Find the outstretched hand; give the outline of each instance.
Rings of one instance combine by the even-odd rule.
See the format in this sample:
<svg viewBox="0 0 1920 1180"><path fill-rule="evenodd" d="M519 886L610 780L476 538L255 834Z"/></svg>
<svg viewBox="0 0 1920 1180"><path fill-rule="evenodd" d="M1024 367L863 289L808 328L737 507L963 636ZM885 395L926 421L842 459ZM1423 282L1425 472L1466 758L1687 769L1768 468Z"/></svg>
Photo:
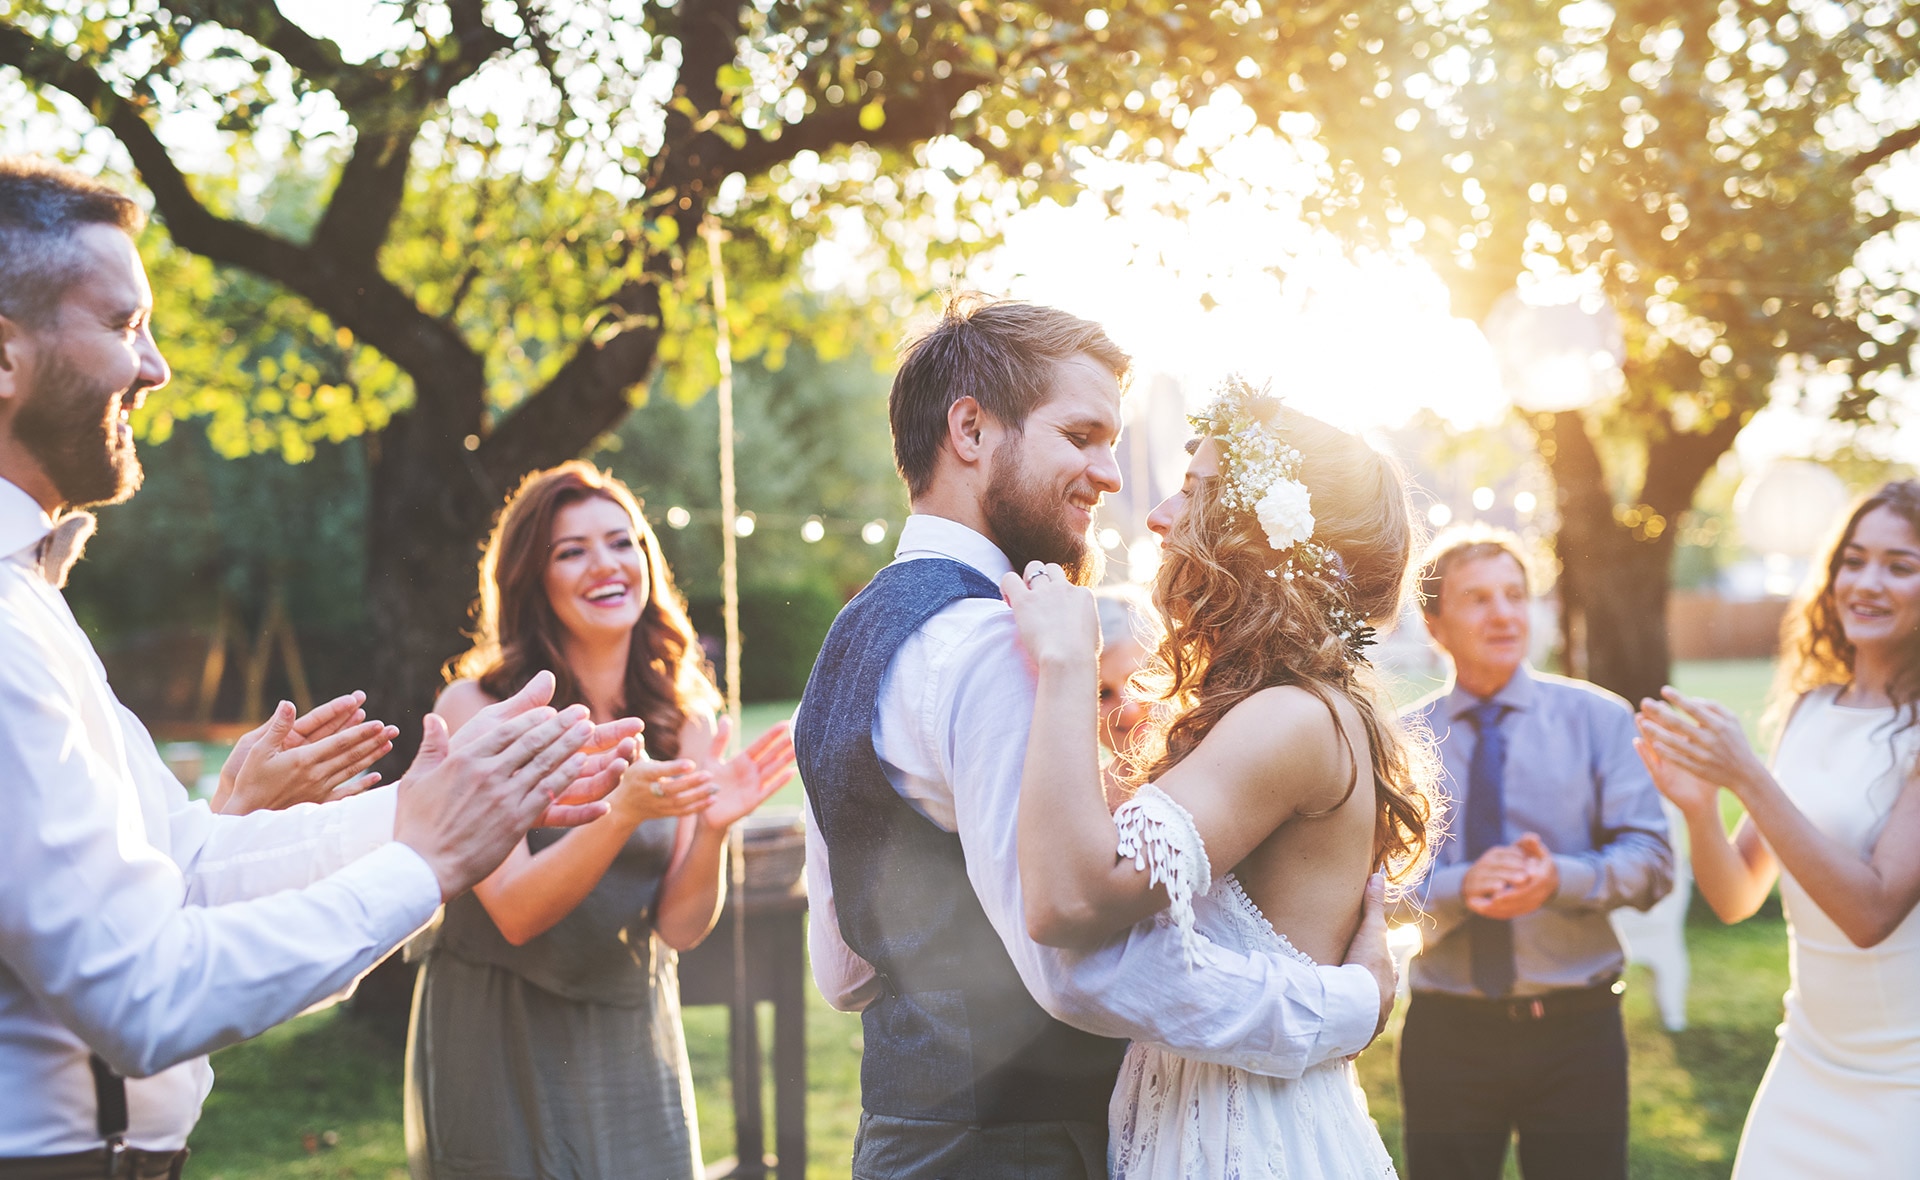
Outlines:
<svg viewBox="0 0 1920 1180"><path fill-rule="evenodd" d="M1667 773L1668 784L1678 790L1680 797L1669 794L1681 808L1705 806L1701 794L1711 786L1724 786L1738 796L1752 784L1767 775L1766 768L1752 748L1737 717L1723 705L1710 700L1686 696L1669 686L1662 689L1662 700L1644 699L1637 717L1640 741ZM1674 774L1674 770L1692 777L1693 782ZM1660 772L1655 772L1656 786L1661 786Z"/></svg>
<svg viewBox="0 0 1920 1180"><path fill-rule="evenodd" d="M795 758L789 720L771 726L740 753L729 759L724 756L732 735L732 718L722 715L708 732L704 723L689 726L683 738L683 750L711 774L713 797L700 816L710 828L726 829L747 815L793 778ZM703 740L705 749L694 748Z"/></svg>
<svg viewBox="0 0 1920 1180"><path fill-rule="evenodd" d="M361 792L379 781L378 774L361 774L391 750L397 728L366 718L362 691L338 697L297 718L293 704L282 701L268 721L241 737L223 766L211 806L217 813L230 814L283 809L303 802L327 802Z"/></svg>
<svg viewBox="0 0 1920 1180"><path fill-rule="evenodd" d="M1651 724L1642 713L1635 718L1637 734L1633 744L1657 789L1691 821L1700 815L1712 813L1717 818L1718 785L1688 770L1662 756L1654 741ZM1652 702L1643 702L1643 709Z"/></svg>
<svg viewBox="0 0 1920 1180"><path fill-rule="evenodd" d="M1002 577L1000 587L1004 598L1013 611L1022 645L1035 666L1080 661L1093 665L1101 649L1097 610L1092 592L1071 582L1059 564L1030 562L1024 574L1010 573Z"/></svg>

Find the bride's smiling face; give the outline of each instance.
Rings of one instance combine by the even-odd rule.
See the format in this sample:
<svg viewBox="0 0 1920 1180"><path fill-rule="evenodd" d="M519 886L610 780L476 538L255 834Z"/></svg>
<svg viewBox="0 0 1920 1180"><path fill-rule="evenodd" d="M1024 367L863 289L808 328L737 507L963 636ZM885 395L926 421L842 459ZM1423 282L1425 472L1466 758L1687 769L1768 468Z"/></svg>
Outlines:
<svg viewBox="0 0 1920 1180"><path fill-rule="evenodd" d="M1189 510L1191 498L1200 481L1215 478L1219 473L1219 451L1212 438L1204 437L1190 445L1192 456L1181 487L1154 508L1147 519L1148 528L1164 540Z"/></svg>

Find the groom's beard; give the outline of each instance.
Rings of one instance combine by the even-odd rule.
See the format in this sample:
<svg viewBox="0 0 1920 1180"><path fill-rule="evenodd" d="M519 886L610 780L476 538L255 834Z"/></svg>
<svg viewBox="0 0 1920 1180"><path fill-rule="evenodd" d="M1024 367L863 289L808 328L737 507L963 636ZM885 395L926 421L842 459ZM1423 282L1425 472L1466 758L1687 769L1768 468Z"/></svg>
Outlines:
<svg viewBox="0 0 1920 1180"><path fill-rule="evenodd" d="M1017 571L1023 574L1029 562L1036 561L1059 564L1074 584L1084 586L1096 584L1104 571L1104 555L1088 533L1076 533L1060 516L1061 495L1032 478L1024 464L1019 435L1002 442L993 455L993 469L982 499L982 512L993 537Z"/></svg>

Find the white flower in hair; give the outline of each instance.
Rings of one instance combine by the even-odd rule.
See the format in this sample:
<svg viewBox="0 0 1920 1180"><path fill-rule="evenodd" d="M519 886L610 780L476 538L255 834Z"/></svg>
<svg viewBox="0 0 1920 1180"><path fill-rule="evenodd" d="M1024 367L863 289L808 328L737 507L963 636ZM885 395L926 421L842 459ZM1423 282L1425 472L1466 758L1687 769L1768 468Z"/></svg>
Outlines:
<svg viewBox="0 0 1920 1180"><path fill-rule="evenodd" d="M1253 509L1270 545L1276 551L1286 551L1311 538L1315 527L1308 489L1297 480L1282 478L1271 485Z"/></svg>

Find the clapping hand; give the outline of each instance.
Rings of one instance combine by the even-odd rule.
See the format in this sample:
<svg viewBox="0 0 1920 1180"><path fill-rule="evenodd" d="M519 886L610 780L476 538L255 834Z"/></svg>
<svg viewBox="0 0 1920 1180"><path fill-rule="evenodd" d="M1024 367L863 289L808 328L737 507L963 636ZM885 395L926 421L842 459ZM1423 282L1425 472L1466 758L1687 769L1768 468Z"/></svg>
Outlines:
<svg viewBox="0 0 1920 1180"><path fill-rule="evenodd" d="M633 749L631 736L617 740L612 750L588 753L589 743L609 737L608 728L593 726L583 705L556 711L549 704L555 684L551 673L540 672L516 695L479 711L450 739L444 719L430 713L425 720L421 751L398 786L393 838L418 852L439 880L443 901L465 890L494 870L531 827L576 826L606 815L609 807L602 799L617 786Z"/></svg>
<svg viewBox="0 0 1920 1180"><path fill-rule="evenodd" d="M1462 897L1469 909L1480 916L1498 920L1509 920L1538 910L1559 888L1558 866L1536 833L1525 833L1513 844L1489 848L1468 870L1462 881Z"/></svg>
<svg viewBox="0 0 1920 1180"><path fill-rule="evenodd" d="M398 729L367 718L362 707L366 694L356 692L334 699L297 718L293 704L281 701L270 720L241 737L221 769L219 785L210 803L214 811L225 814L282 809L304 802L326 802L356 794L380 781L377 773L355 778L389 752Z"/></svg>
<svg viewBox="0 0 1920 1180"><path fill-rule="evenodd" d="M636 825L654 819L689 815L703 810L717 794L712 773L686 758L662 762L652 760L641 751L638 758L624 770L617 788L607 798L608 804L623 821Z"/></svg>
<svg viewBox="0 0 1920 1180"><path fill-rule="evenodd" d="M1669 686L1662 689L1662 700L1643 699L1636 721L1640 736L1635 743L1658 788L1688 816L1708 810L1722 785L1738 794L1767 772L1747 740L1740 722L1725 706L1713 701L1685 696Z"/></svg>
<svg viewBox="0 0 1920 1180"><path fill-rule="evenodd" d="M690 718L682 740L682 751L691 754L711 775L713 796L701 814L707 826L723 830L747 815L793 778L795 757L789 721L782 721L772 726L732 759L724 758L732 733L732 719L723 715L710 729L704 717Z"/></svg>

